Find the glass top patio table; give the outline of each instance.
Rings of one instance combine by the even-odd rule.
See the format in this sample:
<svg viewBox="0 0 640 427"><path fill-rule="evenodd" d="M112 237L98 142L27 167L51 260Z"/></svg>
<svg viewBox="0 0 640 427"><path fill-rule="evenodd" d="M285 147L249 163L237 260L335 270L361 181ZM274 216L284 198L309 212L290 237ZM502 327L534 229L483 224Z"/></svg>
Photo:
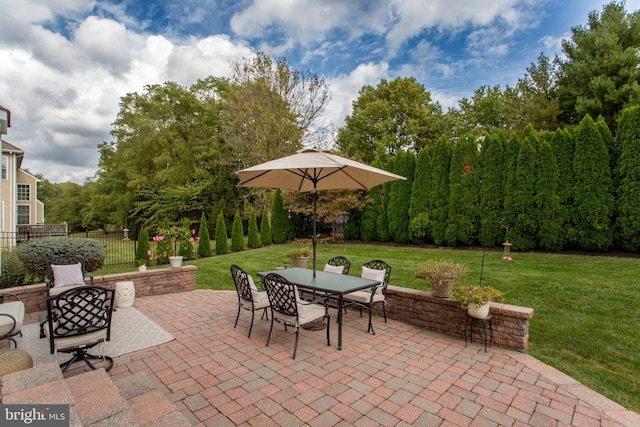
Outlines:
<svg viewBox="0 0 640 427"><path fill-rule="evenodd" d="M289 268L258 272L257 275L263 277L271 273L277 274L283 277L300 288L307 290L324 292L328 294L337 296L338 302L338 349L342 350L342 322L344 302L343 297L345 294L378 286L381 282L374 280L361 278L353 276L321 271L316 271L316 277L313 277L313 270L295 267Z"/></svg>

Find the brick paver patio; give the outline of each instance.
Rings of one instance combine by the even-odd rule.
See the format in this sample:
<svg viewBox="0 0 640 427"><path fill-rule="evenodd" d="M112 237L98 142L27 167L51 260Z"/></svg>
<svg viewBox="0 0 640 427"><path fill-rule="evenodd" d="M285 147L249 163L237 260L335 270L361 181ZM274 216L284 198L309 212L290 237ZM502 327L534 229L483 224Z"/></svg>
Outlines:
<svg viewBox="0 0 640 427"><path fill-rule="evenodd" d="M334 309L332 313L331 335L332 346L326 346L325 331L301 330L296 361L291 359L294 335L277 324L269 347L265 346L270 323L256 317L251 338L247 338L250 314L243 311L237 328L233 328L237 308L235 292L198 290L136 299L135 306L175 336L175 340L149 350L118 357L110 374L115 380L139 373L145 373L193 425L212 426L252 425L259 426L350 426L471 426L553 426L557 425L598 426L640 425L640 416L590 390L573 379L527 355L493 347L485 353L483 344L475 343L466 347L463 339L438 334L392 320L385 324L382 318L374 318L376 335L367 334L367 320L352 311L345 317L344 348L338 352Z"/></svg>

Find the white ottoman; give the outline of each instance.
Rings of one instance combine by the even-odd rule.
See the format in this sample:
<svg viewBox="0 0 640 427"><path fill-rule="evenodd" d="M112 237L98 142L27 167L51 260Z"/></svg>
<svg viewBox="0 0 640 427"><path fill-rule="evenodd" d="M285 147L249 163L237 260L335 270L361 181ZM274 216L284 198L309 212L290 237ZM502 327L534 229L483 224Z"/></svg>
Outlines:
<svg viewBox="0 0 640 427"><path fill-rule="evenodd" d="M135 287L133 281L124 281L116 283L115 294L115 307L129 307L134 305L135 295Z"/></svg>

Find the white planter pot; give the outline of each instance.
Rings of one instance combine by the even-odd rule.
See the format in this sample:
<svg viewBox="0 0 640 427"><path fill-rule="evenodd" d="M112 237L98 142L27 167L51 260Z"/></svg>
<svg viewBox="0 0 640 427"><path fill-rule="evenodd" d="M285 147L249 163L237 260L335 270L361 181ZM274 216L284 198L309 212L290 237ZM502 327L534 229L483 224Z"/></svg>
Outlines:
<svg viewBox="0 0 640 427"><path fill-rule="evenodd" d="M169 258L170 266L173 268L180 268L182 264L183 258L183 256L170 256Z"/></svg>
<svg viewBox="0 0 640 427"><path fill-rule="evenodd" d="M140 272L144 272L148 269L147 268L146 264L141 264L143 265L138 266L138 271Z"/></svg>
<svg viewBox="0 0 640 427"><path fill-rule="evenodd" d="M481 319L485 318L489 315L490 303L490 302L487 303L483 305L475 304L469 304L468 311L469 316L476 318L481 318Z"/></svg>

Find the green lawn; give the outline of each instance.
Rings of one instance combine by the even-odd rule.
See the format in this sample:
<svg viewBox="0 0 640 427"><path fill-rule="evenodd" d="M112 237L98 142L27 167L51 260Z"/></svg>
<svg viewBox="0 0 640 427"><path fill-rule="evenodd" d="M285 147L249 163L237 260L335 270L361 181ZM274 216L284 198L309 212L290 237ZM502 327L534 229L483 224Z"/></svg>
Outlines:
<svg viewBox="0 0 640 427"><path fill-rule="evenodd" d="M485 258L482 283L496 287L506 294L506 303L534 308L535 313L530 326L529 354L564 372L589 387L632 410L640 413L640 262L638 258L530 253L512 253L513 261L501 260L502 251L487 251ZM428 290L426 280L413 278L417 263L431 258L450 259L467 265L471 273L468 282L478 284L482 260L482 251L463 249L429 249L416 247L369 244L318 245L318 268L322 268L327 259L337 255L347 256L352 262L351 275L360 275L360 265L371 259L380 258L392 265L391 285ZM197 266L197 288L202 289L235 289L228 269L231 263L236 263L252 274L291 262L284 254L294 245L277 245L268 247L208 258L189 262Z"/></svg>

